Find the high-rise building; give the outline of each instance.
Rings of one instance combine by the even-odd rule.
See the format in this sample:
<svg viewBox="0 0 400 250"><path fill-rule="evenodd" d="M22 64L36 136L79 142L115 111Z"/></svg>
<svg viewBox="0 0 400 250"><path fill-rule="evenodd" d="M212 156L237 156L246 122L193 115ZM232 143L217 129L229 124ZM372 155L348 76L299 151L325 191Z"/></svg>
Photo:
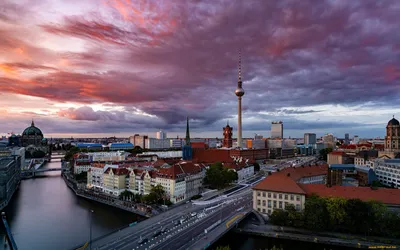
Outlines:
<svg viewBox="0 0 400 250"><path fill-rule="evenodd" d="M185 160L192 160L192 149L190 140L189 125L189 119L187 116L187 120L186 133L185 144L182 149L182 159Z"/></svg>
<svg viewBox="0 0 400 250"><path fill-rule="evenodd" d="M272 122L271 127L271 138L274 139L278 138L282 139L283 137L283 122L281 121L277 122Z"/></svg>
<svg viewBox="0 0 400 250"><path fill-rule="evenodd" d="M314 133L305 133L304 136L304 145L316 144L316 134Z"/></svg>
<svg viewBox="0 0 400 250"><path fill-rule="evenodd" d="M232 130L233 128L229 126L229 122L223 129L223 147L230 148L232 147Z"/></svg>
<svg viewBox="0 0 400 250"><path fill-rule="evenodd" d="M156 138L159 139L167 139L167 133L161 130L156 133Z"/></svg>
<svg viewBox="0 0 400 250"><path fill-rule="evenodd" d="M333 148L334 147L335 139L333 135L331 134L327 134L323 136L323 141L326 146L329 147Z"/></svg>
<svg viewBox="0 0 400 250"><path fill-rule="evenodd" d="M348 145L350 142L349 133L347 133L345 134L344 145Z"/></svg>
<svg viewBox="0 0 400 250"><path fill-rule="evenodd" d="M143 149L147 148L146 141L148 138L148 136L141 136L138 134L133 135L135 136L130 136L129 139L130 143L134 145L135 147L138 146Z"/></svg>
<svg viewBox="0 0 400 250"><path fill-rule="evenodd" d="M21 167L20 162L20 158L15 156L11 156L7 157L0 157L0 191L1 189L0 196L0 210L2 210L9 202L15 191L18 187L20 182L20 173Z"/></svg>
<svg viewBox="0 0 400 250"><path fill-rule="evenodd" d="M244 89L242 88L241 69L241 55L239 50L239 54L238 73L238 83L236 91L235 89L235 94L238 98L238 128L237 143L238 147L242 147L242 110L241 103L242 97L245 93Z"/></svg>

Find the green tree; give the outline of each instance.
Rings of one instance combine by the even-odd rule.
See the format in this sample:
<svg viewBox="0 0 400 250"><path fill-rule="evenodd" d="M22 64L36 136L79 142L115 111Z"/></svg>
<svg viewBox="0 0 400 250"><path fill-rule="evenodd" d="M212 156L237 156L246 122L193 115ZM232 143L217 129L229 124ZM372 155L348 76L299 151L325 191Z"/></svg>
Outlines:
<svg viewBox="0 0 400 250"><path fill-rule="evenodd" d="M271 223L275 225L284 226L288 225L288 218L289 214L288 211L283 210L279 209L274 209L273 213L270 215L270 219Z"/></svg>
<svg viewBox="0 0 400 250"><path fill-rule="evenodd" d="M345 220L345 224L344 224L348 230L352 233L364 233L368 232L368 231L371 226L369 220L370 217L372 212L371 207L368 203L364 202L359 199L349 199L346 204L346 208L347 214L348 219Z"/></svg>
<svg viewBox="0 0 400 250"><path fill-rule="evenodd" d="M73 158L74 154L78 153L79 151L80 153L80 149L77 147L71 147L66 153L64 157L65 161L71 161Z"/></svg>
<svg viewBox="0 0 400 250"><path fill-rule="evenodd" d="M135 198L135 194L127 190L124 191L120 193L122 194L119 195L119 199L122 200L134 200Z"/></svg>
<svg viewBox="0 0 400 250"><path fill-rule="evenodd" d="M325 161L327 161L327 155L334 150L331 148L326 148L324 149L323 149L319 151L321 158Z"/></svg>
<svg viewBox="0 0 400 250"><path fill-rule="evenodd" d="M260 172L260 164L256 162L252 165L254 166L254 171L258 172L259 170Z"/></svg>
<svg viewBox="0 0 400 250"><path fill-rule="evenodd" d="M78 174L75 174L75 179L79 182L83 182L87 183L87 172L82 172Z"/></svg>
<svg viewBox="0 0 400 250"><path fill-rule="evenodd" d="M219 246L215 249L218 250L230 250L229 244L228 246Z"/></svg>
<svg viewBox="0 0 400 250"><path fill-rule="evenodd" d="M334 197L325 199L326 206L329 216L329 223L332 229L336 229L342 226L347 218L347 214L346 210L347 200L343 198L339 198Z"/></svg>
<svg viewBox="0 0 400 250"><path fill-rule="evenodd" d="M286 210L288 214L286 226L298 227L303 227L304 225L303 213L299 211L296 210L294 205L293 204L289 204L285 206L285 212Z"/></svg>
<svg viewBox="0 0 400 250"><path fill-rule="evenodd" d="M305 227L311 230L318 231L327 229L329 220L329 216L326 205L325 199L323 199L317 196L312 196L306 200L304 212Z"/></svg>
<svg viewBox="0 0 400 250"><path fill-rule="evenodd" d="M221 189L225 187L232 182L238 179L238 176L236 172L223 166L221 162L217 162L213 164L207 169L205 178L204 182L209 185L213 188Z"/></svg>

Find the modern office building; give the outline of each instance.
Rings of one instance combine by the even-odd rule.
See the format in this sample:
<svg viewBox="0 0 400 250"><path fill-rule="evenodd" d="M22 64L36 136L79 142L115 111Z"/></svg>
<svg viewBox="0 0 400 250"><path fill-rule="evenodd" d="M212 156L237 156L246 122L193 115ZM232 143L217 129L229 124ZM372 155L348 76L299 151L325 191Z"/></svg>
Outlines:
<svg viewBox="0 0 400 250"><path fill-rule="evenodd" d="M314 133L305 133L304 136L304 145L311 145L316 144L316 134Z"/></svg>
<svg viewBox="0 0 400 250"><path fill-rule="evenodd" d="M324 144L328 147L333 148L335 147L335 137L331 134L327 134L323 136L323 140Z"/></svg>
<svg viewBox="0 0 400 250"><path fill-rule="evenodd" d="M382 159L380 158L375 160L374 165L374 170L380 183L381 183L386 186L392 186L390 187L400 188L400 159Z"/></svg>
<svg viewBox="0 0 400 250"><path fill-rule="evenodd" d="M349 135L347 132L345 135L344 144L347 145L351 142L350 141Z"/></svg>
<svg viewBox="0 0 400 250"><path fill-rule="evenodd" d="M156 133L156 138L159 139L167 139L167 133L161 130Z"/></svg>
<svg viewBox="0 0 400 250"><path fill-rule="evenodd" d="M283 137L283 122L281 121L277 122L272 122L271 127L271 139L282 139Z"/></svg>
<svg viewBox="0 0 400 250"><path fill-rule="evenodd" d="M149 137L144 135L142 136L138 134L133 135L135 136L130 136L129 139L130 143L133 144L134 147L138 146L143 149L147 148L146 147L146 141L148 138Z"/></svg>

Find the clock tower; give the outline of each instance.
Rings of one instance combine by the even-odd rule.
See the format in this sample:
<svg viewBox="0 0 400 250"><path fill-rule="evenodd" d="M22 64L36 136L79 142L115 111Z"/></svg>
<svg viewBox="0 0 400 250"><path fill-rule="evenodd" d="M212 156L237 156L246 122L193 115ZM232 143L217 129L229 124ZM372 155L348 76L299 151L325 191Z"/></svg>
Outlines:
<svg viewBox="0 0 400 250"><path fill-rule="evenodd" d="M226 127L223 128L223 138L224 136L223 143L223 147L230 148L232 147L232 130L233 128L229 126L229 123L227 123Z"/></svg>

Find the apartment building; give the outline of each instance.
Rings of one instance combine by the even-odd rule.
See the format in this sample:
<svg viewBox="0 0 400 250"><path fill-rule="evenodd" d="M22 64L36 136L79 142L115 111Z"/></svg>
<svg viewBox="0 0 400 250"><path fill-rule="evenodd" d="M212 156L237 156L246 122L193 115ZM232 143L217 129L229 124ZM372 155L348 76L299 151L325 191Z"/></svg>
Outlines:
<svg viewBox="0 0 400 250"><path fill-rule="evenodd" d="M117 196L119 195L128 188L129 188L129 185L126 180L126 177L129 173L128 169L124 168L109 168L104 172L103 177L103 182L104 180L103 188L103 192L113 195Z"/></svg>
<svg viewBox="0 0 400 250"><path fill-rule="evenodd" d="M130 191L136 194L146 195L150 193L151 189L156 185L156 171L152 170L136 169L132 169L129 173L129 191Z"/></svg>
<svg viewBox="0 0 400 250"><path fill-rule="evenodd" d="M357 153L354 159L354 164L357 166L364 166L373 167L373 164L376 158L378 158L378 154L379 152L375 150L364 150Z"/></svg>
<svg viewBox="0 0 400 250"><path fill-rule="evenodd" d="M156 184L161 184L169 197L172 203L177 203L189 198L195 195L200 193L200 190L205 173L205 166L202 164L197 164L190 162L180 162L168 167L161 167L158 171L156 175Z"/></svg>

